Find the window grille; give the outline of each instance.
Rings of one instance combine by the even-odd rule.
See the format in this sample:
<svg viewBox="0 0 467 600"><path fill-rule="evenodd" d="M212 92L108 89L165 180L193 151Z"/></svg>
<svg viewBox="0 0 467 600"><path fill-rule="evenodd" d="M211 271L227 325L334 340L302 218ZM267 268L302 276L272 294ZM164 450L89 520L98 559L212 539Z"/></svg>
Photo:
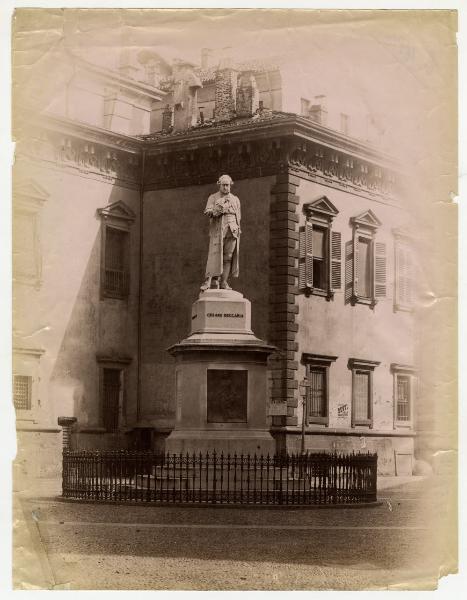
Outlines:
<svg viewBox="0 0 467 600"><path fill-rule="evenodd" d="M104 285L106 295L120 297L127 295L128 291L128 274L126 268L126 262L127 232L107 227L105 239L105 280Z"/></svg>
<svg viewBox="0 0 467 600"><path fill-rule="evenodd" d="M118 430L119 422L120 388L121 390L121 372L119 369L105 368L103 370L103 423L104 427L107 431L114 432Z"/></svg>
<svg viewBox="0 0 467 600"><path fill-rule="evenodd" d="M410 421L410 378L407 376L397 376L397 408L396 415L398 421Z"/></svg>
<svg viewBox="0 0 467 600"><path fill-rule="evenodd" d="M310 383L309 398L308 417L327 417L327 410L326 377L326 373L324 368L310 368Z"/></svg>
<svg viewBox="0 0 467 600"><path fill-rule="evenodd" d="M373 375L374 369L381 363L377 361L355 358L350 358L348 364L348 368L352 370L352 427L361 425L373 427Z"/></svg>
<svg viewBox="0 0 467 600"><path fill-rule="evenodd" d="M308 385L306 387L306 404L304 418L308 424L328 425L329 417L329 380L330 366L337 358L337 356L331 356L307 353L303 353L302 357L302 361L306 366L306 376Z"/></svg>
<svg viewBox="0 0 467 600"><path fill-rule="evenodd" d="M13 391L14 395L14 405L15 409L20 410L30 410L31 408L32 376L16 375L14 377L14 387Z"/></svg>

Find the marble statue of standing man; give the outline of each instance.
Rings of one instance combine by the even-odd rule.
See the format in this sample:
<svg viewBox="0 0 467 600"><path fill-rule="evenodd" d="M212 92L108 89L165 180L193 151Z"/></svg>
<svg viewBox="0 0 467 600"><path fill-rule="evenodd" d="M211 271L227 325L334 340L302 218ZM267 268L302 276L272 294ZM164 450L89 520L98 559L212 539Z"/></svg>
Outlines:
<svg viewBox="0 0 467 600"><path fill-rule="evenodd" d="M233 182L229 175L221 175L218 181L219 191L209 196L204 213L209 217L209 249L206 270L205 281L201 287L202 291L212 288L231 289L228 282L230 276L238 277L239 271L239 252L241 211L239 199L229 191Z"/></svg>

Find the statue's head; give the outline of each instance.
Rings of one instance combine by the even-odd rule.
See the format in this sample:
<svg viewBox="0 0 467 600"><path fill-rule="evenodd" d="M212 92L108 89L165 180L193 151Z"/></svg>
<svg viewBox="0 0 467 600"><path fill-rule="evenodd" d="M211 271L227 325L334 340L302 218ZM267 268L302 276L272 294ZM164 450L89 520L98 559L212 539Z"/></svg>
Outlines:
<svg viewBox="0 0 467 600"><path fill-rule="evenodd" d="M225 174L220 176L217 182L218 183L220 192L225 195L229 193L230 193L230 188L232 184L233 186L233 181L231 177L229 175Z"/></svg>

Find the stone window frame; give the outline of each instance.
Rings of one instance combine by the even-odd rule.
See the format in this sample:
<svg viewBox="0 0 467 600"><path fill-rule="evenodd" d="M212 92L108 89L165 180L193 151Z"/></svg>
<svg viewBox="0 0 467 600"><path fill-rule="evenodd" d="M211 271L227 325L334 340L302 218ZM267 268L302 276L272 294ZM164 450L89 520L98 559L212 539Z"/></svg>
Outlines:
<svg viewBox="0 0 467 600"><path fill-rule="evenodd" d="M375 368L381 364L380 361L373 361L355 358L350 358L348 362L348 367L352 373L351 404L352 408L351 413L351 427L362 426L373 428L373 412L374 396L373 373ZM355 396L356 392L356 375L360 372L368 374L368 405L367 418L364 419L356 417L355 413L356 405L356 400Z"/></svg>
<svg viewBox="0 0 467 600"><path fill-rule="evenodd" d="M350 300L352 305L359 304L367 305L372 309L375 307L379 299L386 297L387 289L386 272L387 268L386 243L378 240L377 232L382 223L370 209L361 214L350 219L350 223L352 227L352 294ZM358 244L361 238L369 242L370 250L370 265L371 263L369 286L371 292L369 296L363 296L359 294L358 283Z"/></svg>
<svg viewBox="0 0 467 600"><path fill-rule="evenodd" d="M15 185L13 192L13 252L18 241L15 242L15 221L20 217L27 218L31 221L33 235L32 246L32 261L34 264L34 269L32 273L27 273L15 270L13 263L13 281L32 286L38 291L42 285L42 254L41 231L41 215L44 204L49 199L49 194L35 181L30 179Z"/></svg>
<svg viewBox="0 0 467 600"><path fill-rule="evenodd" d="M412 365L408 365L395 363L391 363L390 368L391 372L393 375L393 417L394 429L404 428L408 429L412 429L414 425L414 410L417 388L417 371ZM406 377L409 381L409 410L410 418L406 420L402 420L398 418L398 381L399 377Z"/></svg>
<svg viewBox="0 0 467 600"><path fill-rule="evenodd" d="M414 281L414 265L412 253L413 251L413 238L405 230L399 229L393 229L394 243L394 312L400 311L413 312ZM409 299L403 299L401 292L401 278L402 274L401 259L401 251L406 253L405 259L407 262L407 254L409 261L408 272L406 272L406 283Z"/></svg>
<svg viewBox="0 0 467 600"><path fill-rule="evenodd" d="M341 233L333 230L332 224L339 211L326 196L321 196L312 202L304 204L303 209L305 216L305 225L299 229L299 290L303 291L307 297L313 295L325 297L328 301L333 299L335 291L340 290L342 286L342 248ZM313 227L325 230L325 255L324 259L325 283L324 288L313 286L313 267L315 258L313 254L312 245Z"/></svg>
<svg viewBox="0 0 467 600"><path fill-rule="evenodd" d="M302 362L306 368L306 378L308 382L306 389L306 399L305 408L306 412L305 419L307 425L323 425L327 427L329 424L329 372L331 364L336 361L338 357L336 356L323 355L311 353L303 353L302 358ZM311 395L312 391L311 386L312 381L311 374L311 369L319 369L324 371L325 375L324 379L325 383L325 399L326 415L320 416L310 416L309 412L309 408L311 401Z"/></svg>
<svg viewBox="0 0 467 600"><path fill-rule="evenodd" d="M130 239L131 227L136 217L135 213L122 201L118 201L102 209L98 209L97 213L102 222L101 231L101 254L100 277L100 295L101 299L110 299L124 300L128 298L130 291L130 247L131 241ZM124 242L124 270L122 271L124 282L121 291L111 290L106 284L107 269L106 266L106 251L108 232L110 230L116 230L125 234Z"/></svg>
<svg viewBox="0 0 467 600"><path fill-rule="evenodd" d="M102 428L102 432L109 433L115 433L122 430L126 425L126 400L127 388L126 384L127 374L127 369L132 361L132 357L97 354L96 359L98 364L99 374L99 427ZM105 421L104 410L105 406L104 389L104 373L105 369L110 369L119 371L120 384L118 405L117 426L116 430L110 430L105 427Z"/></svg>

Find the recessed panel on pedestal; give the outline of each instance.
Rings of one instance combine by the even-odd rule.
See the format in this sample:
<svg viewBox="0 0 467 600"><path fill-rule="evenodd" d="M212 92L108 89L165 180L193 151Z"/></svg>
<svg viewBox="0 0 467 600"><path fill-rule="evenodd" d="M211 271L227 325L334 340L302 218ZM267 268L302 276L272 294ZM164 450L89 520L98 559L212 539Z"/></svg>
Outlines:
<svg viewBox="0 0 467 600"><path fill-rule="evenodd" d="M212 423L247 423L248 370L207 369L207 422Z"/></svg>

